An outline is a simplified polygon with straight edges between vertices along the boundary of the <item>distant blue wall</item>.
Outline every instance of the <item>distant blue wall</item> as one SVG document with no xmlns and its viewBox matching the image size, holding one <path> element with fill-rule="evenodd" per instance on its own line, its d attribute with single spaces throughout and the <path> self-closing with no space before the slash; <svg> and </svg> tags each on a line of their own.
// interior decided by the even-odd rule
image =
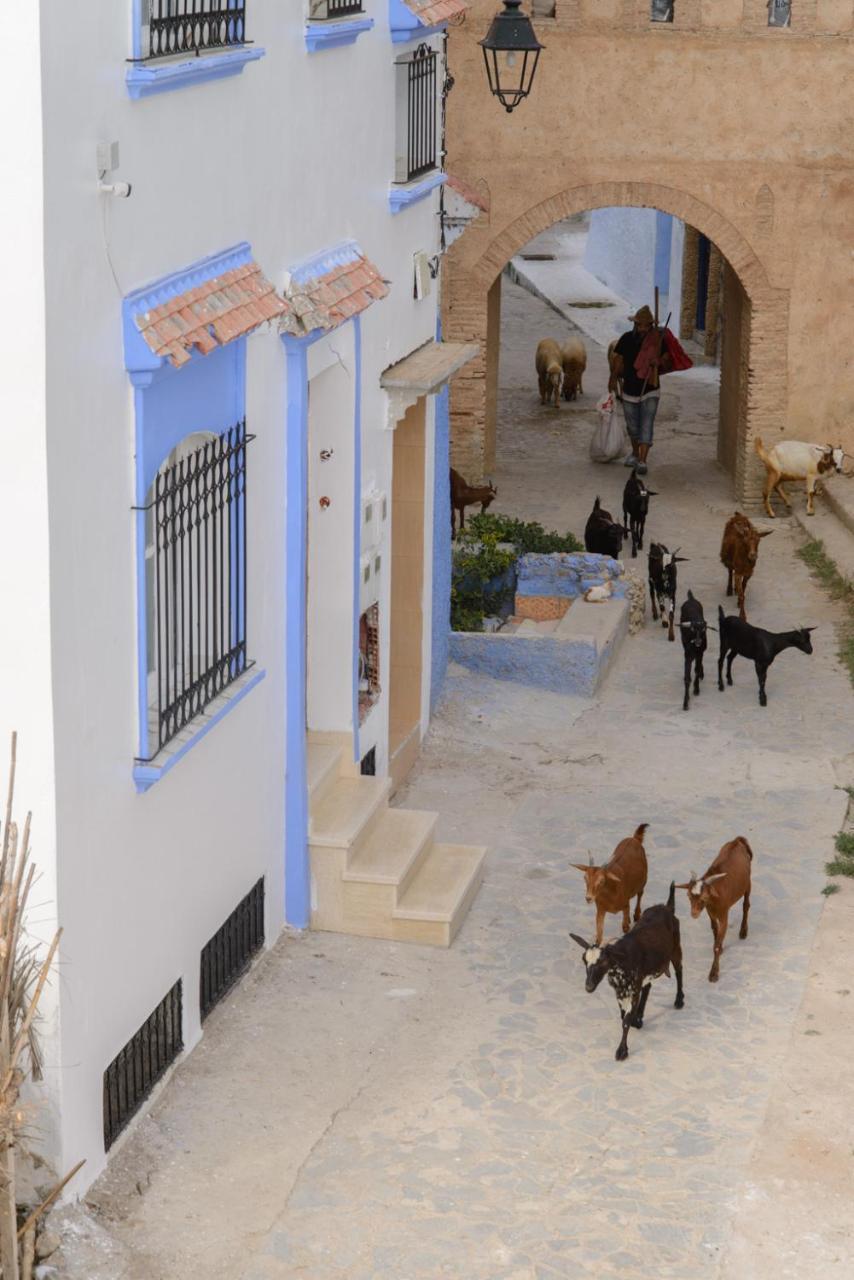
<svg viewBox="0 0 854 1280">
<path fill-rule="evenodd" d="M 450 465 L 449 434 L 449 392 L 446 386 L 435 398 L 435 460 L 434 483 L 432 654 L 430 700 L 432 714 L 441 693 L 447 669 L 450 642 L 451 522 L 449 473 Z"/>
</svg>

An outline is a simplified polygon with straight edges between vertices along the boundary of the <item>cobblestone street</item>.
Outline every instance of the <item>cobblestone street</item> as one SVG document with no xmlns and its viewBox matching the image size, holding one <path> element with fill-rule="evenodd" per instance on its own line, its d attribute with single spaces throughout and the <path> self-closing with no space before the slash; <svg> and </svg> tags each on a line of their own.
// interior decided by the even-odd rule
<svg viewBox="0 0 854 1280">
<path fill-rule="evenodd" d="M 748 616 L 771 630 L 816 623 L 813 657 L 785 652 L 768 674 L 768 709 L 759 708 L 753 667 L 737 660 L 732 690 L 716 689 L 717 635 L 711 634 L 703 693 L 682 713 L 682 651 L 656 625 L 627 640 L 596 699 L 566 698 L 452 669 L 419 763 L 394 803 L 439 811 L 439 839 L 489 845 L 485 882 L 450 952 L 326 934 L 283 937 L 207 1024 L 202 1045 L 178 1070 L 89 1197 L 88 1217 L 71 1210 L 62 1275 L 69 1280 L 280 1280 L 303 1275 L 308 1280 L 604 1280 L 688 1280 L 854 1273 L 850 1211 L 841 1192 L 823 1199 L 805 1269 L 780 1222 L 780 1253 L 761 1257 L 764 1243 L 732 1262 L 745 1206 L 769 1201 L 751 1161 L 761 1157 L 764 1127 L 790 1058 L 827 1096 L 804 1105 L 840 1109 L 839 1080 L 819 1078 L 825 1036 L 849 1036 L 841 1061 L 850 1063 L 850 1016 L 842 1027 L 829 1007 L 802 1010 L 817 932 L 851 910 L 852 888 L 826 900 L 824 865 L 847 810 L 843 785 L 854 782 L 850 685 L 835 655 L 834 609 L 795 554 L 800 536 L 793 522 L 777 520 L 748 591 Z M 567 933 L 592 934 L 593 920 L 574 861 L 601 860 L 641 822 L 648 822 L 649 883 L 644 906 L 665 899 L 669 882 L 705 868 L 724 841 L 743 833 L 756 852 L 749 939 L 730 926 L 717 987 L 706 981 L 713 946 L 707 921 L 691 922 L 683 892 L 678 900 L 685 954 L 685 1009 L 673 1010 L 674 982 L 655 983 L 643 1031 L 630 1033 L 628 1061 L 614 1062 L 620 1024 L 611 990 L 586 995 L 580 952 Z M 595 495 L 617 516 L 627 470 L 590 464 L 587 450 L 606 371 L 603 349 L 591 342 L 583 398 L 556 411 L 539 407 L 532 361 L 537 338 L 567 333 L 559 317 L 516 286 L 505 285 L 496 510 L 581 534 Z M 722 526 L 733 509 L 729 480 L 715 463 L 717 371 L 702 368 L 666 380 L 647 481 L 656 492 L 646 536 L 681 548 L 680 598 L 690 586 L 714 624 L 726 579 L 718 558 Z M 801 1144 L 775 1172 L 784 1206 L 784 1181 L 820 1172 L 824 1147 Z M 853 988 L 849 948 L 830 986 L 838 993 Z M 850 1151 L 840 1139 L 838 1186 L 850 1186 Z"/>
</svg>

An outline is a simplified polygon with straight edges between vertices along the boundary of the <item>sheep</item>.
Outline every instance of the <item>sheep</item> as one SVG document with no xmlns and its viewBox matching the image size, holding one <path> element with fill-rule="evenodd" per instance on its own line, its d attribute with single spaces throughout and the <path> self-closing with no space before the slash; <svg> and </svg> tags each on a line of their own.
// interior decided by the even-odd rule
<svg viewBox="0 0 854 1280">
<path fill-rule="evenodd" d="M 583 394 L 582 377 L 586 367 L 587 359 L 586 348 L 580 337 L 572 337 L 563 345 L 561 352 L 563 375 L 563 398 L 568 401 L 574 400 L 578 395 Z"/>
<path fill-rule="evenodd" d="M 766 451 L 760 437 L 755 439 L 755 449 L 766 468 L 766 479 L 763 494 L 764 506 L 769 517 L 775 518 L 771 498 L 775 490 L 779 494 L 787 508 L 791 508 L 791 503 L 782 486 L 783 481 L 805 480 L 807 503 L 806 515 L 814 515 L 813 496 L 819 486 L 818 477 L 830 471 L 842 472 L 844 455 L 842 447 L 829 444 L 820 445 L 790 440 L 782 440 Z"/>
<path fill-rule="evenodd" d="M 536 350 L 535 363 L 542 405 L 546 405 L 554 401 L 554 407 L 559 407 L 563 369 L 561 349 L 558 343 L 552 339 L 544 339 L 539 342 Z"/>
</svg>

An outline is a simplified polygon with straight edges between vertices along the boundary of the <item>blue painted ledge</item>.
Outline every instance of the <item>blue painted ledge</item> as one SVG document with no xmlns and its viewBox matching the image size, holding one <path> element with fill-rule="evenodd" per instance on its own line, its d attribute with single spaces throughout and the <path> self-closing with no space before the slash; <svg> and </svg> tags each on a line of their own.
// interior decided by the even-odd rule
<svg viewBox="0 0 854 1280">
<path fill-rule="evenodd" d="M 361 19 L 315 22 L 306 24 L 305 39 L 307 50 L 311 52 L 353 44 L 363 32 L 370 30 L 374 25 L 374 19 L 366 17 Z"/>
<path fill-rule="evenodd" d="M 266 670 L 261 670 L 256 673 L 228 697 L 228 690 L 224 691 L 227 700 L 215 711 L 206 717 L 204 722 L 192 736 L 173 752 L 167 755 L 168 747 L 164 749 L 162 762 L 157 764 L 157 757 L 152 761 L 144 763 L 136 762 L 133 769 L 133 779 L 138 793 L 144 793 L 164 776 L 194 747 L 237 705 L 266 677 Z"/>
<path fill-rule="evenodd" d="M 441 172 L 437 172 L 418 182 L 410 185 L 394 186 L 389 189 L 389 206 L 391 213 L 395 214 L 427 197 L 434 190 L 446 182 L 447 175 Z"/>
<path fill-rule="evenodd" d="M 126 77 L 127 90 L 132 99 L 138 99 L 200 83 L 239 75 L 247 64 L 263 57 L 266 51 L 263 47 L 247 45 L 233 48 L 219 53 L 202 54 L 180 61 L 158 61 L 133 63 L 128 69 Z"/>
</svg>

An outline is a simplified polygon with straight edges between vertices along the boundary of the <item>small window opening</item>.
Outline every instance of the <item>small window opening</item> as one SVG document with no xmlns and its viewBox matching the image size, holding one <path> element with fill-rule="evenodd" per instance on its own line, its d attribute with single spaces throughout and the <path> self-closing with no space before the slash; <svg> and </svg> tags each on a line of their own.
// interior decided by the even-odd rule
<svg viewBox="0 0 854 1280">
<path fill-rule="evenodd" d="M 672 23 L 674 20 L 674 0 L 651 0 L 651 20 L 655 22 L 661 22 Z"/>
<path fill-rule="evenodd" d="M 768 25 L 774 27 L 789 27 L 791 22 L 791 0 L 768 0 Z"/>
<path fill-rule="evenodd" d="M 359 629 L 359 659 L 358 692 L 359 720 L 361 724 L 370 710 L 377 701 L 381 692 L 379 662 L 379 606 L 375 603 L 361 615 Z"/>
</svg>

